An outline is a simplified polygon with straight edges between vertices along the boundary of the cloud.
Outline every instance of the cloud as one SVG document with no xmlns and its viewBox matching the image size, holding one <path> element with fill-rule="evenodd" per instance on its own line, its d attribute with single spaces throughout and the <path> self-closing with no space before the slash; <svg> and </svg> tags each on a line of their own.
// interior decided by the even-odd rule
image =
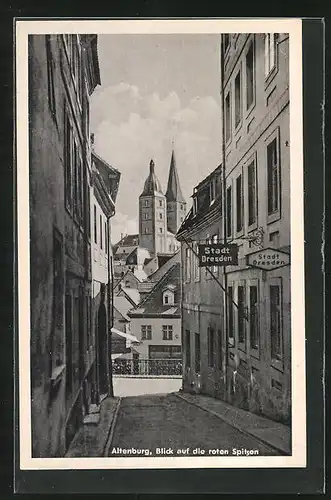
<svg viewBox="0 0 331 500">
<path fill-rule="evenodd" d="M 121 238 L 122 234 L 138 234 L 139 229 L 138 228 L 138 224 L 136 219 L 131 219 L 125 214 L 116 211 L 115 217 L 111 221 L 111 240 L 113 244 L 117 243 Z"/>
<path fill-rule="evenodd" d="M 149 162 L 152 157 L 155 163 L 155 170 L 165 193 L 167 183 L 173 138 L 175 142 L 175 155 L 183 194 L 189 206 L 193 188 L 220 163 L 221 130 L 220 107 L 212 96 L 195 97 L 186 107 L 181 107 L 181 102 L 175 91 L 162 98 L 156 93 L 143 96 L 137 87 L 126 83 L 121 84 L 106 88 L 92 96 L 91 105 L 91 128 L 95 135 L 95 148 L 97 153 L 121 172 L 121 178 L 117 206 L 118 215 L 113 219 L 113 228 L 116 233 L 137 231 L 138 207 L 138 199 L 149 171 Z"/>
</svg>

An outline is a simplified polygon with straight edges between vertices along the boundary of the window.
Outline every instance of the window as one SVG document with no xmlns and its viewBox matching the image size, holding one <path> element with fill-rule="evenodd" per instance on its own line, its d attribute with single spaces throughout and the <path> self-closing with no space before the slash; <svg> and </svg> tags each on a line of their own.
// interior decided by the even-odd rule
<svg viewBox="0 0 331 500">
<path fill-rule="evenodd" d="M 174 293 L 171 291 L 167 291 L 163 293 L 163 304 L 166 305 L 170 304 L 174 304 Z"/>
<path fill-rule="evenodd" d="M 279 210 L 279 190 L 280 178 L 279 163 L 277 147 L 277 139 L 275 138 L 267 147 L 267 168 L 268 190 L 268 213 L 269 215 Z"/>
<path fill-rule="evenodd" d="M 238 288 L 237 293 L 238 291 L 238 297 L 237 301 L 238 305 L 237 313 L 238 329 L 238 339 L 239 343 L 245 343 L 246 338 L 245 337 L 246 326 L 245 311 L 245 287 L 239 284 Z"/>
<path fill-rule="evenodd" d="M 63 287 L 64 283 L 63 268 L 62 245 L 62 235 L 56 230 L 54 230 L 53 245 L 53 311 L 52 334 L 53 338 L 52 347 L 52 370 L 63 363 L 63 352 L 64 348 L 63 339 Z"/>
<path fill-rule="evenodd" d="M 209 271 L 209 266 L 207 266 L 203 269 L 205 269 L 205 278 L 207 279 L 211 279 L 212 277 Z M 212 243 L 212 239 L 208 233 L 206 236 L 205 244 L 206 242 L 206 244 L 210 244 Z"/>
<path fill-rule="evenodd" d="M 162 207 L 163 206 L 162 201 L 163 200 L 159 200 L 159 206 Z"/>
<path fill-rule="evenodd" d="M 101 215 L 99 216 L 100 222 L 100 248 L 103 249 L 103 228 L 102 221 L 102 217 Z"/>
<path fill-rule="evenodd" d="M 53 58 L 51 47 L 51 42 L 50 35 L 46 35 L 46 45 L 47 67 L 48 91 L 48 100 L 51 113 L 54 120 L 56 120 L 56 106 L 55 95 L 54 78 L 55 62 Z"/>
<path fill-rule="evenodd" d="M 181 350 L 181 346 L 167 345 L 149 345 L 149 358 L 152 359 L 170 359 L 168 358 L 181 360 L 182 356 Z"/>
<path fill-rule="evenodd" d="M 65 196 L 66 206 L 70 212 L 72 210 L 73 198 L 73 135 L 71 123 L 68 112 L 67 108 L 65 106 L 64 115 L 65 119 L 64 128 L 64 152 L 65 174 Z"/>
<path fill-rule="evenodd" d="M 163 233 L 163 229 L 161 226 L 159 229 L 160 234 L 161 233 Z"/>
<path fill-rule="evenodd" d="M 73 200 L 74 214 L 77 218 L 78 212 L 78 205 L 79 201 L 78 186 L 79 182 L 78 177 L 78 148 L 76 139 L 73 136 Z"/>
<path fill-rule="evenodd" d="M 199 260 L 198 256 L 199 248 L 198 244 L 195 245 L 195 250 L 196 254 L 194 256 L 194 279 L 195 281 L 199 281 L 200 279 L 200 273 Z"/>
<path fill-rule="evenodd" d="M 82 159 L 77 149 L 77 158 L 76 156 L 77 166 L 76 164 L 77 171 L 77 218 L 80 224 L 82 224 L 83 220 L 83 174 L 82 170 L 83 166 Z"/>
<path fill-rule="evenodd" d="M 212 238 L 212 240 L 211 238 L 213 244 L 217 244 L 218 242 L 218 236 L 216 233 Z M 218 271 L 218 266 L 213 266 L 212 269 L 212 271 L 215 275 Z"/>
<path fill-rule="evenodd" d="M 279 248 L 280 244 L 280 235 L 279 231 L 274 231 L 269 234 L 269 240 L 274 248 Z"/>
<path fill-rule="evenodd" d="M 97 214 L 96 205 L 94 205 L 94 242 L 97 243 Z"/>
<path fill-rule="evenodd" d="M 214 330 L 212 327 L 208 327 L 208 363 L 209 367 L 213 367 L 214 365 Z"/>
<path fill-rule="evenodd" d="M 242 193 L 243 195 L 242 182 L 242 175 L 239 175 L 236 180 L 236 228 L 237 232 L 240 232 L 243 228 L 243 198 Z"/>
<path fill-rule="evenodd" d="M 147 227 L 144 228 L 144 233 L 147 234 L 149 234 L 149 228 Z"/>
<path fill-rule="evenodd" d="M 272 359 L 280 360 L 282 357 L 282 337 L 281 314 L 281 294 L 279 285 L 270 285 L 269 289 L 270 297 L 270 324 L 271 346 L 271 355 Z"/>
<path fill-rule="evenodd" d="M 265 76 L 268 77 L 268 76 L 273 70 L 276 66 L 276 57 L 277 51 L 276 53 L 277 45 L 277 34 L 271 33 L 267 34 L 265 34 Z"/>
<path fill-rule="evenodd" d="M 228 290 L 228 296 L 227 300 L 228 306 L 228 339 L 229 345 L 234 346 L 234 314 L 233 293 L 233 287 L 229 285 Z"/>
<path fill-rule="evenodd" d="M 196 198 L 196 195 L 193 199 L 193 213 L 196 214 L 198 210 L 197 196 Z"/>
<path fill-rule="evenodd" d="M 222 194 L 222 187 L 221 176 L 219 175 L 217 175 L 215 179 L 215 196 L 220 198 L 221 200 Z M 221 209 L 222 207 L 221 202 L 219 203 L 220 207 Z"/>
<path fill-rule="evenodd" d="M 230 95 L 230 91 L 229 91 L 225 99 L 225 138 L 227 143 L 230 139 L 231 135 L 231 108 Z"/>
<path fill-rule="evenodd" d="M 150 325 L 142 325 L 141 328 L 141 340 L 151 340 L 152 338 L 152 326 Z"/>
<path fill-rule="evenodd" d="M 105 252 L 107 255 L 108 251 L 108 241 L 107 228 L 107 224 L 108 223 L 104 222 L 104 227 L 105 243 Z"/>
<path fill-rule="evenodd" d="M 180 208 L 182 211 L 183 209 L 183 205 L 181 203 Z"/>
<path fill-rule="evenodd" d="M 186 248 L 185 253 L 185 267 L 186 281 L 190 281 L 191 277 L 191 252 L 189 248 Z"/>
<path fill-rule="evenodd" d="M 255 85 L 254 78 L 254 47 L 252 42 L 246 54 L 246 107 L 247 111 L 252 105 L 254 100 L 254 83 Z"/>
<path fill-rule="evenodd" d="M 257 286 L 254 285 L 249 288 L 250 293 L 249 302 L 250 314 L 249 312 L 250 328 L 250 342 L 251 348 L 255 349 L 259 349 L 259 339 L 258 316 L 258 293 Z"/>
<path fill-rule="evenodd" d="M 210 188 L 210 203 L 211 203 L 215 200 L 216 194 L 215 183 L 215 179 L 212 179 L 209 186 Z"/>
<path fill-rule="evenodd" d="M 171 325 L 163 325 L 162 328 L 163 336 L 163 340 L 173 340 L 173 326 Z"/>
<path fill-rule="evenodd" d="M 224 34 L 223 36 L 224 50 L 224 54 L 227 51 L 230 45 L 230 35 L 228 34 Z"/>
<path fill-rule="evenodd" d="M 200 372 L 201 357 L 200 352 L 200 335 L 199 333 L 195 333 L 195 371 L 198 375 Z"/>
<path fill-rule="evenodd" d="M 232 231 L 232 188 L 230 185 L 227 189 L 226 203 L 227 207 L 227 215 L 226 213 L 227 221 L 227 237 L 231 237 Z"/>
<path fill-rule="evenodd" d="M 148 200 L 144 200 L 144 206 L 147 207 L 148 207 Z"/>
<path fill-rule="evenodd" d="M 191 365 L 191 358 L 190 339 L 190 332 L 189 330 L 185 330 L 185 357 L 186 367 L 190 367 Z"/>
<path fill-rule="evenodd" d="M 256 222 L 257 210 L 256 211 L 257 206 L 256 199 L 256 172 L 255 163 L 254 161 L 249 164 L 247 172 L 248 184 L 248 225 L 250 226 Z"/>
<path fill-rule="evenodd" d="M 221 371 L 222 367 L 222 361 L 223 363 L 222 356 L 222 330 L 220 329 L 218 329 L 218 367 Z"/>
<path fill-rule="evenodd" d="M 236 76 L 235 81 L 235 127 L 237 128 L 241 121 L 242 117 L 242 113 L 241 92 L 241 71 L 239 71 Z"/>
<path fill-rule="evenodd" d="M 73 36 L 72 40 L 72 44 L 73 66 L 73 73 L 76 91 L 79 99 L 81 99 L 81 76 L 80 69 L 81 71 L 80 61 L 80 57 L 78 43 L 77 36 Z"/>
<path fill-rule="evenodd" d="M 163 215 L 161 211 L 159 214 L 159 218 L 162 219 L 163 217 Z"/>
<path fill-rule="evenodd" d="M 65 350 L 66 358 L 66 392 L 70 394 L 72 390 L 73 376 L 72 351 L 72 298 L 70 294 L 67 294 L 65 298 L 65 336 L 66 352 Z"/>
<path fill-rule="evenodd" d="M 148 212 L 145 212 L 144 215 L 144 219 L 147 220 L 149 219 L 149 215 Z"/>
</svg>

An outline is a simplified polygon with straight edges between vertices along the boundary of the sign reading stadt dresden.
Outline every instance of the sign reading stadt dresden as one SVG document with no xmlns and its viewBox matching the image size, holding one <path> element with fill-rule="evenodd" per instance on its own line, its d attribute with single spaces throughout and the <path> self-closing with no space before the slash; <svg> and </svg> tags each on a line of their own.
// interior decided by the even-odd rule
<svg viewBox="0 0 331 500">
<path fill-rule="evenodd" d="M 265 270 L 265 271 L 276 269 L 290 264 L 290 254 L 282 251 L 269 248 L 267 248 L 253 253 L 246 256 L 247 265 Z"/>
<path fill-rule="evenodd" d="M 198 250 L 199 260 L 199 267 L 216 266 L 221 266 L 238 265 L 238 246 L 235 244 L 219 244 L 215 243 L 213 244 L 199 244 Z"/>
</svg>

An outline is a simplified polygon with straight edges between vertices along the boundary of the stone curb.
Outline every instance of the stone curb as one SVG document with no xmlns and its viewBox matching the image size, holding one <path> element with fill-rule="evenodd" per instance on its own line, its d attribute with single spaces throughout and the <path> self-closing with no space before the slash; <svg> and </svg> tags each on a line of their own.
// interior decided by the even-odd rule
<svg viewBox="0 0 331 500">
<path fill-rule="evenodd" d="M 227 423 L 240 432 L 248 437 L 253 438 L 257 441 L 266 446 L 274 450 L 277 450 L 280 454 L 285 456 L 289 456 L 288 452 L 282 448 L 266 440 L 243 428 L 232 422 L 228 419 L 224 417 L 220 414 L 214 411 L 209 409 L 195 401 L 193 401 L 181 394 L 177 393 L 172 393 L 177 397 L 182 400 L 207 412 L 215 416 L 223 421 Z"/>
<path fill-rule="evenodd" d="M 110 447 L 113 439 L 119 411 L 122 399 L 122 397 L 119 397 L 113 417 L 110 425 L 109 430 L 105 444 L 103 448 L 103 457 L 108 457 Z"/>
</svg>

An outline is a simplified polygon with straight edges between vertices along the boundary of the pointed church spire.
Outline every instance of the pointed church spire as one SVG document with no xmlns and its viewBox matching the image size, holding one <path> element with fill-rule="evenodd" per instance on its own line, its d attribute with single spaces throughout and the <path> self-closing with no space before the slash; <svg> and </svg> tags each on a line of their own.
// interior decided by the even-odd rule
<svg viewBox="0 0 331 500">
<path fill-rule="evenodd" d="M 169 172 L 168 182 L 166 194 L 167 201 L 174 201 L 182 203 L 185 203 L 185 201 L 181 190 L 176 164 L 174 149 L 172 149 L 172 153 Z"/>
</svg>

